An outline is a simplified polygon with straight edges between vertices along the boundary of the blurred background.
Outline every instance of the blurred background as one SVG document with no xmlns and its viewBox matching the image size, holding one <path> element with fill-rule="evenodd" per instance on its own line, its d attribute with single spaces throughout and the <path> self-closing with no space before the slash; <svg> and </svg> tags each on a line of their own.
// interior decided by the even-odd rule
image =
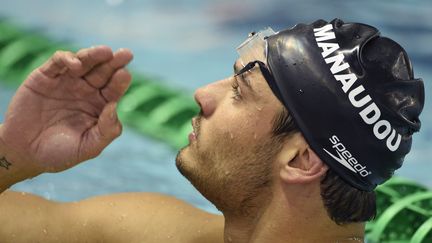
<svg viewBox="0 0 432 243">
<path fill-rule="evenodd" d="M 432 1 L 403 0 L 360 1 L 349 0 L 309 1 L 269 0 L 265 1 L 251 0 L 175 0 L 101 0 L 87 1 L 83 0 L 65 1 L 37 0 L 0 0 L 0 17 L 25 28 L 43 33 L 53 39 L 68 42 L 79 48 L 105 43 L 115 49 L 122 47 L 130 48 L 134 52 L 135 58 L 129 69 L 153 78 L 164 85 L 193 94 L 195 89 L 208 83 L 231 75 L 233 62 L 237 57 L 235 49 L 246 37 L 249 32 L 269 26 L 276 30 L 287 28 L 299 22 L 309 23 L 321 18 L 329 21 L 337 17 L 349 22 L 365 22 L 381 30 L 382 35 L 390 37 L 400 43 L 407 51 L 412 60 L 416 77 L 424 78 L 427 94 L 431 94 L 432 66 Z M 101 194 L 136 191 L 165 193 L 176 196 L 210 212 L 218 212 L 179 173 L 175 167 L 175 158 L 177 151 L 160 141 L 151 139 L 125 127 L 123 135 L 115 141 L 97 158 L 58 174 L 45 174 L 12 186 L 14 190 L 30 192 L 58 201 L 73 201 Z M 415 135 L 412 152 L 407 156 L 403 168 L 397 171 L 397 175 L 412 179 L 432 189 L 432 105 L 427 95 L 426 104 L 421 118 L 423 126 L 420 133 Z M 15 90 L 0 85 L 0 109 L 2 116 Z"/>
</svg>

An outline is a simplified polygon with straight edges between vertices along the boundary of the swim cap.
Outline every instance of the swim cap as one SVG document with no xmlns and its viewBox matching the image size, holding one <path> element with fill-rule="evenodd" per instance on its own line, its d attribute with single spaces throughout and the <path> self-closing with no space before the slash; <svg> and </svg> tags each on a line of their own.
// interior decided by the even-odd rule
<svg viewBox="0 0 432 243">
<path fill-rule="evenodd" d="M 266 57 L 267 65 L 274 80 L 269 84 L 275 94 L 289 111 L 310 146 L 326 164 L 351 185 L 361 190 L 370 191 L 391 177 L 396 169 L 401 166 L 405 156 L 411 150 L 412 134 L 420 129 L 419 115 L 424 106 L 424 87 L 422 79 L 415 79 L 410 61 L 404 49 L 393 40 L 381 36 L 377 29 L 369 25 L 357 23 L 345 23 L 338 19 L 328 22 L 320 20 L 310 24 L 299 24 L 294 27 L 266 37 L 267 42 Z"/>
</svg>

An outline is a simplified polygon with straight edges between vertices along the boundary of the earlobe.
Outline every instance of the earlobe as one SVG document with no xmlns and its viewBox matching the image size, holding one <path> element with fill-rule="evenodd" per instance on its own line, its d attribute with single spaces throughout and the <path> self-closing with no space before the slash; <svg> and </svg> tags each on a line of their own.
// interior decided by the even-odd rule
<svg viewBox="0 0 432 243">
<path fill-rule="evenodd" d="M 291 160 L 286 162 L 286 164 L 281 168 L 280 175 L 282 180 L 286 182 L 291 184 L 295 184 L 310 183 L 314 181 L 320 181 L 323 175 L 327 172 L 328 168 L 326 164 L 320 159 L 310 147 L 306 147 L 305 149 L 301 151 L 299 150 L 295 157 Z"/>
</svg>

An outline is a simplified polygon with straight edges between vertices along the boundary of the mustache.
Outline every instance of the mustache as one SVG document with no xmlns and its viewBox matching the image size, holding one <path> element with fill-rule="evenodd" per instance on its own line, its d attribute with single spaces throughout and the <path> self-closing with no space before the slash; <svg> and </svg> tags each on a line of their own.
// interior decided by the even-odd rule
<svg viewBox="0 0 432 243">
<path fill-rule="evenodd" d="M 203 112 L 201 109 L 200 111 L 196 118 L 195 119 L 194 129 L 195 131 L 196 136 L 198 137 L 199 133 L 200 133 L 201 121 L 201 120 L 203 116 Z"/>
</svg>

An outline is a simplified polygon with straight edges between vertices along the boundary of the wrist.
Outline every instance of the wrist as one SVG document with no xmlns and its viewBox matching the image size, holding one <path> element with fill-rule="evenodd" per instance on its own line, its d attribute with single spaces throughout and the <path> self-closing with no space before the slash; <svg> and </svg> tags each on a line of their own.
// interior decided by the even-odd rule
<svg viewBox="0 0 432 243">
<path fill-rule="evenodd" d="M 3 139 L 2 134 L 2 127 L 0 123 L 0 193 L 4 191 L 14 184 L 26 179 L 29 178 L 23 169 L 21 164 L 13 159 L 11 159 L 12 155 L 12 151 L 9 150 L 6 143 Z"/>
</svg>

